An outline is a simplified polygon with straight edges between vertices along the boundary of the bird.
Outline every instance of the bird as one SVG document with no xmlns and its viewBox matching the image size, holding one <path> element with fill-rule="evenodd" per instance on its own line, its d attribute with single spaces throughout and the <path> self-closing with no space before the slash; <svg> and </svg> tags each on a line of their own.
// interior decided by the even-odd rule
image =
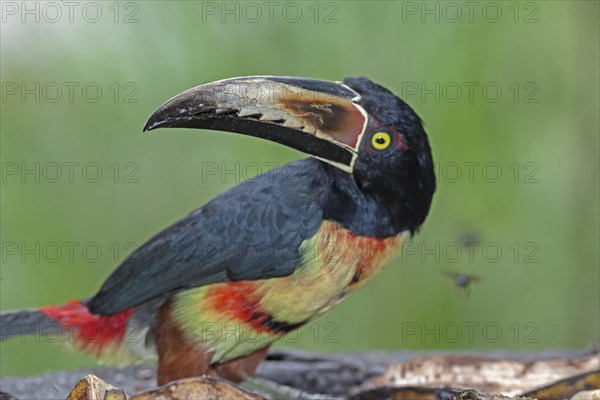
<svg viewBox="0 0 600 400">
<path fill-rule="evenodd" d="M 0 314 L 0 341 L 35 332 L 51 332 L 68 337 L 68 343 L 99 358 L 127 352 L 129 347 L 149 349 L 157 355 L 157 380 L 160 385 L 179 379 L 209 374 L 238 383 L 252 376 L 274 342 L 327 311 L 364 286 L 400 252 L 403 244 L 420 229 L 429 212 L 436 187 L 431 147 L 421 119 L 410 106 L 387 89 L 365 77 L 349 77 L 339 81 L 280 76 L 246 76 L 205 83 L 174 96 L 157 109 L 145 123 L 144 132 L 164 128 L 186 128 L 229 132 L 252 136 L 285 145 L 309 156 L 279 167 L 244 182 L 224 192 L 149 239 L 122 262 L 92 296 L 62 304 Z"/>
</svg>

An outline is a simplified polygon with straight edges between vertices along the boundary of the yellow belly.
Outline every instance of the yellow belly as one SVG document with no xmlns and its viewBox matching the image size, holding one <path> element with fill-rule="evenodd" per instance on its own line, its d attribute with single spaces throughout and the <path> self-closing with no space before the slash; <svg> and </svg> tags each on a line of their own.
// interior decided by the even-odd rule
<svg viewBox="0 0 600 400">
<path fill-rule="evenodd" d="M 190 340 L 196 342 L 204 348 L 215 352 L 212 362 L 224 362 L 249 354 L 268 345 L 295 327 L 328 310 L 364 284 L 377 273 L 398 253 L 407 234 L 403 233 L 391 238 L 380 239 L 357 236 L 333 222 L 325 221 L 316 235 L 301 244 L 302 261 L 291 276 L 263 280 L 220 283 L 181 292 L 175 295 L 171 314 Z"/>
</svg>

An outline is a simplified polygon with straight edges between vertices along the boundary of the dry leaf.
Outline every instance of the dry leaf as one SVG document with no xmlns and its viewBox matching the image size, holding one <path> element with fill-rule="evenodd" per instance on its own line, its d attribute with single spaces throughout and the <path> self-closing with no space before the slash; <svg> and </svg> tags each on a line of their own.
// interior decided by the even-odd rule
<svg viewBox="0 0 600 400">
<path fill-rule="evenodd" d="M 94 375 L 90 374 L 83 379 L 79 381 L 69 394 L 67 400 L 126 400 L 126 396 L 122 390 L 114 387 L 111 385 L 106 383 L 101 379 Z"/>
</svg>

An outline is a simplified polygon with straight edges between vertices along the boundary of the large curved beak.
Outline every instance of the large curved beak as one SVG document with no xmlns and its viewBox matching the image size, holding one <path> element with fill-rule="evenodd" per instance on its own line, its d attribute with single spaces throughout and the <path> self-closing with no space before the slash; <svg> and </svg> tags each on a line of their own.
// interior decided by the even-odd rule
<svg viewBox="0 0 600 400">
<path fill-rule="evenodd" d="M 165 127 L 195 128 L 234 132 L 263 138 L 289 146 L 329 163 L 347 172 L 352 172 L 361 138 L 369 117 L 358 103 L 360 95 L 343 83 L 292 77 L 254 76 L 222 80 L 198 86 L 179 94 L 162 105 L 147 121 L 144 131 Z"/>
</svg>

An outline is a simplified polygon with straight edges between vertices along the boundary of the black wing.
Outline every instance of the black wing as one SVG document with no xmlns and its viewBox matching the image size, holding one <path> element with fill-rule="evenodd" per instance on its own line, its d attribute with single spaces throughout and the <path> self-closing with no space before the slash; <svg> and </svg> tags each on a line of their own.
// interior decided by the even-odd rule
<svg viewBox="0 0 600 400">
<path fill-rule="evenodd" d="M 98 314 L 111 315 L 179 290 L 227 281 L 263 279 L 290 275 L 298 265 L 300 256 L 299 249 L 301 242 L 313 236 L 318 230 L 322 222 L 321 198 L 326 194 L 325 175 L 319 161 L 307 159 L 276 169 L 237 186 L 219 196 L 151 239 L 124 261 L 105 282 L 99 291 L 87 304 L 91 312 Z"/>
</svg>

